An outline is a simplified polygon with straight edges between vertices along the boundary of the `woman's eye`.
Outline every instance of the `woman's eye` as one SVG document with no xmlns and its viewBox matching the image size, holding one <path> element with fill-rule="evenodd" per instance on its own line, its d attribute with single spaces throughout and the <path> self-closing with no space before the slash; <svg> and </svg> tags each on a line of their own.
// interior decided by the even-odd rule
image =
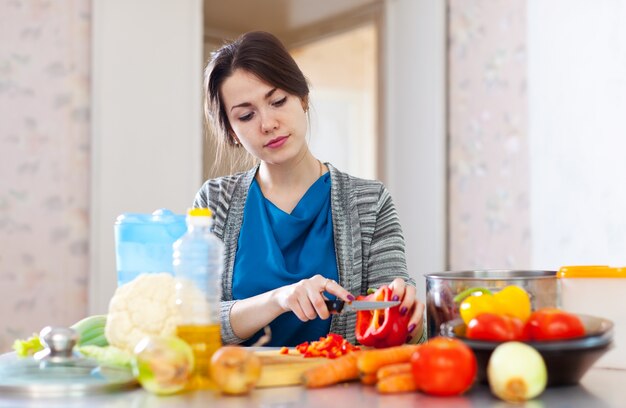
<svg viewBox="0 0 626 408">
<path fill-rule="evenodd" d="M 245 122 L 251 120 L 253 116 L 253 114 L 252 112 L 245 115 L 239 117 L 239 120 Z"/>
<path fill-rule="evenodd" d="M 281 99 L 273 103 L 273 106 L 278 107 L 284 105 L 287 99 L 287 97 L 286 96 Z"/>
</svg>

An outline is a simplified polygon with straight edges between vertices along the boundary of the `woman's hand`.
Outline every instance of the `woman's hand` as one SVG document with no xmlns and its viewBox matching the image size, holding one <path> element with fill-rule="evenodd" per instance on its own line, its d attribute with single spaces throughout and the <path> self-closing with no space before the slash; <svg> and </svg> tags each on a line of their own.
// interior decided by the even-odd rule
<svg viewBox="0 0 626 408">
<path fill-rule="evenodd" d="M 408 323 L 408 336 L 406 342 L 410 342 L 417 335 L 421 336 L 423 328 L 423 317 L 425 305 L 416 298 L 416 288 L 407 284 L 402 278 L 397 278 L 388 286 L 392 289 L 393 295 L 392 299 L 397 300 L 401 300 L 400 309 L 400 313 L 403 314 L 410 313 L 411 317 Z"/>
<path fill-rule="evenodd" d="M 316 275 L 308 279 L 304 279 L 294 284 L 286 286 L 276 289 L 274 294 L 280 308 L 284 311 L 291 311 L 302 321 L 312 320 L 319 317 L 326 320 L 330 314 L 325 303 L 324 291 L 346 301 L 353 301 L 355 297 L 333 280 L 324 277 L 320 275 Z"/>
</svg>

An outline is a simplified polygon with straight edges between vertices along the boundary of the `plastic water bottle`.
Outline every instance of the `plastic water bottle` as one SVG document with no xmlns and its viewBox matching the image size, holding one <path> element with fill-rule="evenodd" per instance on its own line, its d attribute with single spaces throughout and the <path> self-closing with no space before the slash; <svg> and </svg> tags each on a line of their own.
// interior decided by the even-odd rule
<svg viewBox="0 0 626 408">
<path fill-rule="evenodd" d="M 183 235 L 186 230 L 185 219 L 184 215 L 175 214 L 167 209 L 158 209 L 151 214 L 131 213 L 123 213 L 117 217 L 114 228 L 115 238 L 116 261 L 118 277 L 118 286 L 128 283 L 143 273 L 154 273 L 167 272 L 173 275 L 172 255 L 172 244 Z"/>
<path fill-rule="evenodd" d="M 173 267 L 177 282 L 176 286 L 177 292 L 176 304 L 180 311 L 181 320 L 177 328 L 177 336 L 189 343 L 194 352 L 195 362 L 194 374 L 188 386 L 189 389 L 216 388 L 210 378 L 209 365 L 211 356 L 221 346 L 220 321 L 221 280 L 223 269 L 224 244 L 211 232 L 212 214 L 208 208 L 189 209 L 186 220 L 187 232 L 173 244 Z"/>
</svg>

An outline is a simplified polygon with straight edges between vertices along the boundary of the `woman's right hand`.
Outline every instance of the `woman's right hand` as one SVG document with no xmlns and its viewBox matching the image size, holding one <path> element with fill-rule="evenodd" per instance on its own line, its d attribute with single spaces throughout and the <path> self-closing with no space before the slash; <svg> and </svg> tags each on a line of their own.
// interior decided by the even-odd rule
<svg viewBox="0 0 626 408">
<path fill-rule="evenodd" d="M 285 312 L 291 311 L 302 321 L 312 320 L 318 317 L 325 319 L 329 318 L 330 314 L 325 303 L 326 298 L 323 295 L 324 292 L 334 295 L 345 301 L 354 301 L 355 297 L 333 280 L 324 277 L 320 275 L 316 275 L 310 278 L 305 279 L 293 284 L 281 287 L 275 290 L 274 296 L 280 308 Z"/>
</svg>

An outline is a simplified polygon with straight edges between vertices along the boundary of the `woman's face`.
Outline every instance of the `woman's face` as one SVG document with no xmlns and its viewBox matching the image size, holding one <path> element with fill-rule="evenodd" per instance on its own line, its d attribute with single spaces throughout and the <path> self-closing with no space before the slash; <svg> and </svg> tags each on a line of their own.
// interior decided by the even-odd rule
<svg viewBox="0 0 626 408">
<path fill-rule="evenodd" d="M 268 84 L 246 71 L 237 68 L 232 75 L 225 80 L 221 87 L 221 97 L 229 120 L 236 137 L 246 150 L 257 158 L 270 164 L 280 164 L 287 163 L 305 154 L 308 149 L 306 142 L 307 117 L 300 98 Z"/>
</svg>

